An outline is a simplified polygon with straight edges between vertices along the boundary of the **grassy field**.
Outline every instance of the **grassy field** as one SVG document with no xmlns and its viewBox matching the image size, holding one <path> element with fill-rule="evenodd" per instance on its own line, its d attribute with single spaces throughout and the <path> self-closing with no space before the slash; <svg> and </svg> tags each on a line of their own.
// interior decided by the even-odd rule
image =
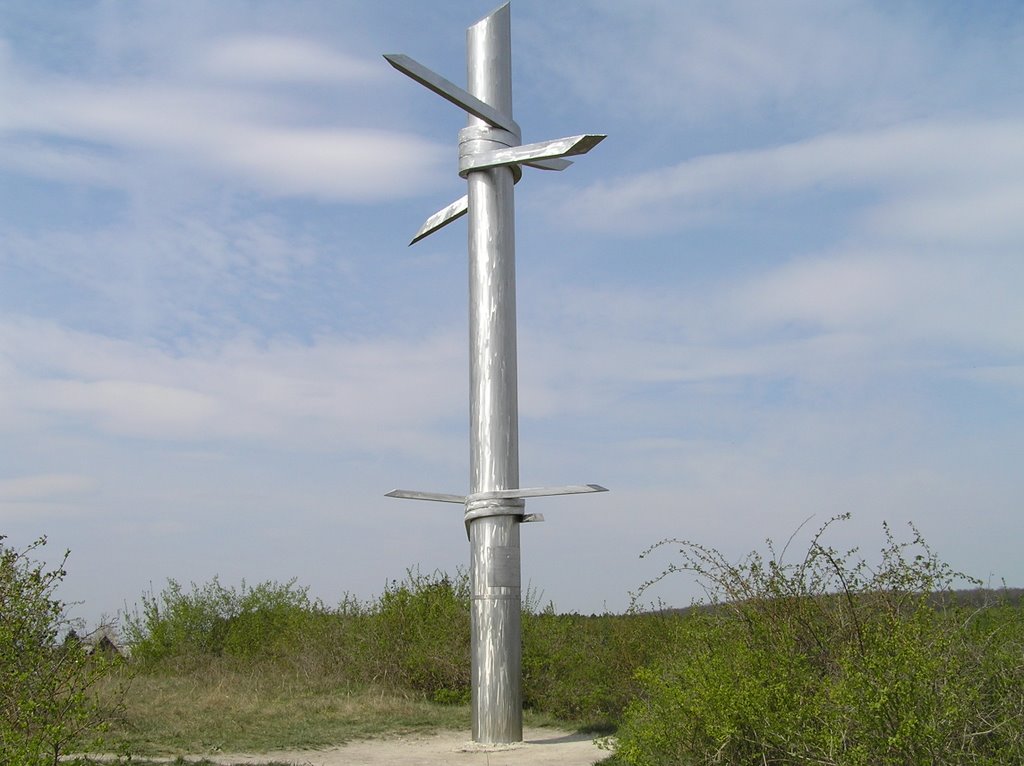
<svg viewBox="0 0 1024 766">
<path fill-rule="evenodd" d="M 1024 763 L 1024 614 L 1017 591 L 953 591 L 955 583 L 973 581 L 949 569 L 914 532 L 910 540 L 898 541 L 888 529 L 880 560 L 869 565 L 854 552 L 841 553 L 822 543 L 826 523 L 805 555 L 788 563 L 771 548 L 732 562 L 713 549 L 679 540 L 661 544 L 678 546 L 678 560 L 659 579 L 685 571 L 706 583 L 712 603 L 689 610 L 584 616 L 528 604 L 523 614 L 523 693 L 527 723 L 617 735 L 617 762 L 646 766 L 709 763 L 816 763 L 834 766 L 896 766 Z M 98 741 L 78 751 L 131 754 L 132 758 L 312 748 L 400 733 L 469 729 L 469 598 L 466 577 L 412 572 L 370 602 L 344 598 L 335 608 L 312 602 L 295 582 L 226 588 L 217 581 L 186 588 L 172 582 L 159 594 L 149 593 L 124 627 L 134 653 L 93 688 L 110 725 Z"/>
<path fill-rule="evenodd" d="M 182 673 L 139 673 L 132 679 L 102 749 L 144 755 L 170 755 L 218 752 L 260 752 L 276 749 L 294 749 L 341 744 L 356 738 L 447 728 L 467 728 L 470 722 L 467 707 L 444 706 L 424 701 L 421 696 L 368 687 L 359 688 L 299 677 L 278 667 L 234 668 L 222 661 L 213 660 Z M 111 705 L 115 700 L 127 669 L 106 680 L 98 693 Z"/>
<path fill-rule="evenodd" d="M 337 609 L 307 602 L 304 591 L 293 584 L 266 584 L 234 590 L 213 582 L 187 589 L 171 584 L 159 595 L 147 595 L 127 631 L 136 652 L 95 688 L 99 701 L 110 712 L 108 729 L 89 751 L 150 757 L 219 752 L 261 752 L 338 745 L 356 739 L 448 729 L 470 730 L 468 612 L 464 578 L 436 574 L 411 574 L 372 602 L 360 604 L 346 599 Z M 650 653 L 657 617 L 557 615 L 550 611 L 524 613 L 524 639 L 531 648 L 524 660 L 524 724 L 608 733 L 631 695 L 631 674 Z"/>
<path fill-rule="evenodd" d="M 471 714 L 467 704 L 441 704 L 426 699 L 422 693 L 378 686 L 356 685 L 330 677 L 313 677 L 297 674 L 293 667 L 277 663 L 241 663 L 230 658 L 207 658 L 191 665 L 148 671 L 127 664 L 105 679 L 95 691 L 107 709 L 116 707 L 110 727 L 91 748 L 92 752 L 121 753 L 139 757 L 169 757 L 192 754 L 258 752 L 335 746 L 359 739 L 452 729 L 469 731 Z M 524 718 L 527 726 L 565 726 L 551 716 L 527 711 Z"/>
</svg>

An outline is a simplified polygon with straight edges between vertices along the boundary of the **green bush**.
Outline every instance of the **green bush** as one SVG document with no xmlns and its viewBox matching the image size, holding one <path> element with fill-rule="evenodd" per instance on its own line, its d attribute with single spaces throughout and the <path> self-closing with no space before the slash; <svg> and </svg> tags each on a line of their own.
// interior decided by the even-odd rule
<svg viewBox="0 0 1024 766">
<path fill-rule="evenodd" d="M 617 725 L 627 704 L 639 691 L 636 671 L 660 655 L 679 618 L 667 613 L 584 616 L 576 614 L 556 614 L 552 606 L 538 613 L 528 612 L 523 615 L 523 691 L 525 707 L 599 729 L 610 729 Z"/>
<path fill-rule="evenodd" d="M 362 677 L 358 680 L 414 690 L 440 703 L 468 703 L 470 691 L 470 599 L 468 575 L 461 571 L 453 578 L 442 572 L 425 575 L 415 570 L 409 570 L 404 581 L 392 581 L 378 599 L 364 607 L 348 632 L 355 667 L 361 668 Z"/>
<path fill-rule="evenodd" d="M 718 551 L 684 541 L 664 541 L 657 546 L 679 543 L 682 560 L 654 580 L 682 570 L 697 574 L 706 587 L 712 603 L 678 624 L 671 655 L 643 669 L 638 677 L 642 692 L 629 706 L 619 734 L 618 759 L 631 764 L 832 764 L 846 766 L 940 764 L 1000 764 L 1024 762 L 1024 627 L 1020 610 L 980 611 L 959 606 L 947 593 L 962 576 L 937 559 L 914 528 L 910 542 L 897 542 L 888 528 L 880 563 L 872 568 L 852 550 L 842 554 L 823 544 L 822 537 L 835 518 L 818 531 L 802 561 L 787 565 L 770 544 L 768 559 L 755 552 L 733 565 Z"/>
<path fill-rule="evenodd" d="M 223 651 L 236 657 L 283 657 L 292 655 L 303 645 L 313 624 L 324 611 L 323 604 L 309 601 L 307 589 L 296 587 L 294 579 L 284 584 L 269 582 L 250 588 L 244 586 L 238 596 L 236 613 L 228 619 Z"/>
<path fill-rule="evenodd" d="M 265 659 L 288 654 L 301 644 L 304 631 L 322 608 L 308 599 L 307 589 L 296 586 L 295 579 L 283 584 L 270 581 L 250 588 L 244 581 L 238 589 L 223 586 L 216 577 L 202 586 L 192 585 L 190 591 L 185 591 L 178 582 L 171 580 L 159 595 L 143 594 L 141 604 L 126 621 L 126 636 L 132 648 L 134 658 L 144 665 L 154 665 L 169 661 L 192 661 L 211 656 Z"/>
<path fill-rule="evenodd" d="M 202 668 L 214 658 L 241 668 L 268 661 L 287 665 L 297 679 L 331 679 L 339 685 L 375 685 L 410 692 L 440 703 L 463 704 L 470 700 L 470 590 L 466 572 L 424 574 L 410 569 L 404 579 L 389 582 L 380 596 L 365 602 L 346 596 L 335 610 L 309 600 L 304 589 L 288 584 L 267 583 L 237 590 L 223 586 L 217 579 L 187 590 L 171 579 L 159 595 L 146 594 L 126 625 L 134 659 L 145 668 L 170 670 Z M 523 693 L 526 708 L 595 727 L 612 728 L 639 687 L 634 673 L 662 652 L 677 616 L 664 614 L 580 616 L 555 614 L 553 606 L 537 613 L 528 593 L 523 616 Z"/>
<path fill-rule="evenodd" d="M 55 597 L 55 591 L 66 575 L 64 567 L 68 557 L 66 552 L 57 568 L 49 569 L 32 559 L 32 555 L 46 544 L 46 538 L 41 538 L 22 551 L 3 545 L 4 536 L 0 535 L 0 750 L 4 763 L 13 766 L 36 766 L 47 763 L 56 765 L 67 748 L 80 744 L 82 737 L 100 727 L 109 711 L 100 708 L 91 700 L 90 691 L 109 668 L 108 659 L 98 656 L 89 656 L 80 642 L 72 639 L 60 641 L 60 634 L 69 632 L 64 603 Z"/>
<path fill-rule="evenodd" d="M 309 600 L 306 589 L 295 586 L 295 580 L 284 584 L 269 582 L 250 587 L 243 583 L 239 589 L 224 587 L 217 578 L 201 586 L 193 584 L 187 591 L 172 579 L 159 595 L 145 594 L 127 623 L 127 636 L 133 648 L 133 658 L 146 667 L 177 669 L 183 665 L 201 664 L 219 656 L 238 663 L 273 661 L 288 664 L 301 676 L 334 677 L 339 683 L 374 684 L 413 691 L 442 702 L 467 702 L 469 693 L 469 580 L 463 573 L 454 578 L 440 572 L 428 576 L 411 569 L 404 581 L 392 581 L 375 601 L 364 603 L 347 596 L 335 611 Z"/>
</svg>

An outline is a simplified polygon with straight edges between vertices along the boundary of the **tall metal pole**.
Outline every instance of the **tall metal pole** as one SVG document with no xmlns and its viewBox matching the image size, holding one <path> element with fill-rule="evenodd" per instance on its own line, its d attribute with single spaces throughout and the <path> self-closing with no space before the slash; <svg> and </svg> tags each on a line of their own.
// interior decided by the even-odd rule
<svg viewBox="0 0 1024 766">
<path fill-rule="evenodd" d="M 605 136 L 585 135 L 521 146 L 521 132 L 512 115 L 510 11 L 507 4 L 467 29 L 468 90 L 462 89 L 404 55 L 386 55 L 393 66 L 469 113 L 468 124 L 459 134 L 459 174 L 467 180 L 468 194 L 431 217 L 414 237 L 413 243 L 468 212 L 470 359 L 470 493 L 466 496 L 395 489 L 389 496 L 462 503 L 470 545 L 472 722 L 473 741 L 490 744 L 522 741 L 520 524 L 543 518 L 524 514 L 525 497 L 604 491 L 598 484 L 550 488 L 524 489 L 519 487 L 514 215 L 514 184 L 522 175 L 521 165 L 560 171 L 572 164 L 562 157 L 585 153 Z"/>
<path fill-rule="evenodd" d="M 519 488 L 513 171 L 508 165 L 467 173 L 469 221 L 468 225 L 470 329 L 471 494 Z M 472 733 L 474 741 L 498 744 L 522 740 L 520 523 L 524 501 L 512 498 L 487 500 L 487 515 L 469 521 L 471 564 Z M 467 29 L 469 93 L 512 117 L 510 9 L 507 5 Z M 460 136 L 460 155 L 500 150 L 520 141 L 471 114 Z"/>
</svg>

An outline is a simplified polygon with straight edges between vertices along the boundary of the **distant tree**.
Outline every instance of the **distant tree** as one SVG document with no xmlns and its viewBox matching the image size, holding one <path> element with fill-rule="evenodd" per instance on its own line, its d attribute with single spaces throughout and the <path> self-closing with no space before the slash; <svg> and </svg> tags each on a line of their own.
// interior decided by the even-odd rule
<svg viewBox="0 0 1024 766">
<path fill-rule="evenodd" d="M 0 535 L 0 751 L 3 763 L 18 766 L 56 765 L 67 748 L 78 744 L 81 736 L 99 725 L 103 714 L 87 693 L 111 665 L 104 657 L 89 657 L 77 634 L 70 633 L 64 602 L 55 597 L 55 591 L 66 575 L 65 566 L 69 553 L 65 553 L 59 565 L 51 569 L 33 559 L 33 554 L 47 544 L 44 536 L 21 551 L 4 544 L 5 536 Z"/>
</svg>

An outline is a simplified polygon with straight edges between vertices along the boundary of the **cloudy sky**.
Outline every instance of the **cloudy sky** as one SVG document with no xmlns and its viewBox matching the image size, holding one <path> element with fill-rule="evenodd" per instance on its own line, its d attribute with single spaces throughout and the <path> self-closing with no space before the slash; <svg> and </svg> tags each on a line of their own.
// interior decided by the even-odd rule
<svg viewBox="0 0 1024 766">
<path fill-rule="evenodd" d="M 523 578 L 563 610 L 622 609 L 633 590 L 672 557 L 637 555 L 661 537 L 686 537 L 735 556 L 841 512 L 854 514 L 829 539 L 878 551 L 885 519 L 901 533 L 910 520 L 949 563 L 995 584 L 1024 585 L 1024 521 L 1024 7 L 1016 2 L 535 2 L 512 2 L 515 114 L 526 143 L 589 131 L 609 139 L 561 175 L 527 169 L 516 190 L 522 484 L 528 487 L 597 481 L 613 490 L 606 495 L 530 501 L 548 520 L 523 529 Z M 460 84 L 465 82 L 465 28 L 494 8 L 494 0 L 455 2 L 152 2 L 0 0 L 0 532 L 18 546 L 47 533 L 51 552 L 72 549 L 65 596 L 89 619 L 115 612 L 167 578 L 204 583 L 297 579 L 330 604 L 347 591 L 369 598 L 411 566 L 454 572 L 469 556 L 459 507 L 384 499 L 394 487 L 464 493 L 468 479 L 466 228 L 462 220 L 409 249 L 408 240 L 426 217 L 465 192 L 456 170 L 461 112 L 390 68 L 380 54 L 405 53 Z M 656 595 L 687 604 L 696 586 L 678 577 Z"/>
</svg>

